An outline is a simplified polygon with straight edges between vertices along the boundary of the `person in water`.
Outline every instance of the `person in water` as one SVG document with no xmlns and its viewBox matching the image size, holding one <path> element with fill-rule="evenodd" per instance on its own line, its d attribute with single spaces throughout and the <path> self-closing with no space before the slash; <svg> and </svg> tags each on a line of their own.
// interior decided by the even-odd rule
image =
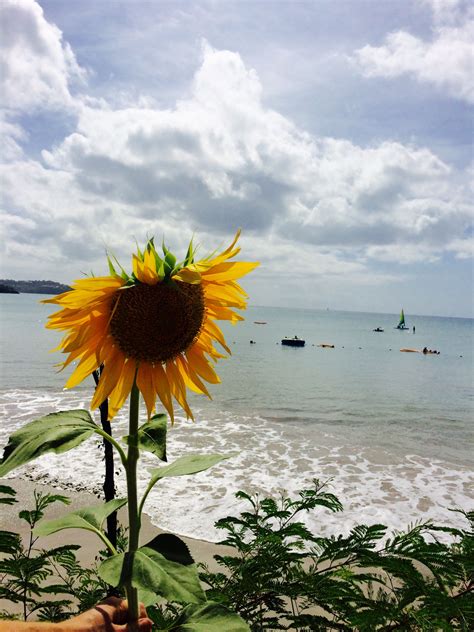
<svg viewBox="0 0 474 632">
<path fill-rule="evenodd" d="M 415 326 L 413 326 L 413 334 L 415 334 Z"/>
</svg>

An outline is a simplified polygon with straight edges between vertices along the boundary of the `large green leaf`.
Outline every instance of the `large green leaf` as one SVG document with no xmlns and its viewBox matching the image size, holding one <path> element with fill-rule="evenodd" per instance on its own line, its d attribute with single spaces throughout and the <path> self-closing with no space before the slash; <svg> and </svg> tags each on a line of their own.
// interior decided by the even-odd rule
<svg viewBox="0 0 474 632">
<path fill-rule="evenodd" d="M 141 595 L 147 595 L 148 605 L 157 599 L 149 600 L 150 590 L 169 601 L 176 601 L 182 603 L 200 603 L 205 601 L 205 596 L 200 584 L 196 567 L 194 564 L 186 566 L 168 560 L 159 553 L 148 547 L 142 547 L 135 552 L 133 558 L 132 585 L 140 590 L 146 591 Z M 130 557 L 125 552 L 108 558 L 101 564 L 98 570 L 99 575 L 104 581 L 113 586 L 117 586 L 124 583 L 123 562 L 130 563 Z"/>
<path fill-rule="evenodd" d="M 142 425 L 138 430 L 138 447 L 141 449 L 152 453 L 163 461 L 167 461 L 166 452 L 167 416 L 164 414 L 157 414 L 151 418 L 148 422 Z M 122 439 L 128 444 L 128 436 L 126 436 Z"/>
<path fill-rule="evenodd" d="M 101 531 L 103 522 L 111 514 L 127 503 L 127 498 L 122 499 L 115 499 L 99 505 L 85 508 L 77 510 L 59 518 L 47 521 L 41 521 L 35 528 L 33 533 L 37 536 L 46 536 L 64 529 L 75 528 L 80 528 L 96 532 Z"/>
<path fill-rule="evenodd" d="M 0 479 L 12 470 L 31 461 L 48 452 L 63 453 L 77 446 L 91 436 L 96 429 L 96 425 L 87 410 L 75 410 L 52 413 L 27 424 L 12 434 L 9 438 L 8 444 L 4 449 L 3 458 L 0 464 Z"/>
<path fill-rule="evenodd" d="M 221 604 L 211 601 L 201 605 L 190 605 L 185 608 L 181 614 L 174 630 L 181 632 L 250 632 L 250 629 L 246 622 L 238 615 L 231 611 Z"/>
<path fill-rule="evenodd" d="M 161 554 L 167 559 L 183 565 L 189 565 L 194 563 L 194 560 L 186 543 L 177 536 L 173 534 L 164 533 L 158 535 L 146 544 L 145 546 L 154 550 Z"/>
<path fill-rule="evenodd" d="M 236 453 L 225 455 L 220 455 L 216 454 L 208 455 L 198 455 L 184 456 L 177 459 L 171 464 L 160 468 L 152 469 L 151 476 L 149 487 L 154 485 L 160 479 L 167 477 L 189 475 L 203 471 L 222 461 L 233 457 Z"/>
</svg>

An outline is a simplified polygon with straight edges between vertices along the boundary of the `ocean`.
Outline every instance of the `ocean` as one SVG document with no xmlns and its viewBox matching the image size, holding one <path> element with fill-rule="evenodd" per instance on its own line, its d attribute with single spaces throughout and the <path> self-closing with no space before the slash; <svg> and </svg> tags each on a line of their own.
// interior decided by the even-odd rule
<svg viewBox="0 0 474 632">
<path fill-rule="evenodd" d="M 238 453 L 232 459 L 196 476 L 165 479 L 150 495 L 145 509 L 156 525 L 180 534 L 217 542 L 221 534 L 213 527 L 216 519 L 235 514 L 243 507 L 234 497 L 238 490 L 276 496 L 282 492 L 295 496 L 315 478 L 328 482 L 328 490 L 336 494 L 344 505 L 344 513 L 330 514 L 324 509 L 307 518 L 308 525 L 318 534 L 346 534 L 356 523 L 383 523 L 398 531 L 417 521 L 432 520 L 453 525 L 464 524 L 450 508 L 473 509 L 473 380 L 473 319 L 415 316 L 405 309 L 408 331 L 395 330 L 399 315 L 259 307 L 251 307 L 243 314 L 247 320 L 236 326 L 222 326 L 233 355 L 216 366 L 223 383 L 211 388 L 212 401 L 196 396 L 189 397 L 195 416 L 194 424 L 179 414 L 168 434 L 168 459 L 191 453 Z M 54 365 L 63 359 L 62 353 L 49 353 L 59 342 L 59 334 L 43 327 L 52 307 L 39 304 L 40 295 L 0 295 L 1 343 L 0 448 L 6 444 L 9 434 L 25 423 L 50 412 L 75 408 L 87 408 L 93 391 L 92 378 L 70 392 L 62 389 L 68 374 L 56 372 Z M 93 438 L 79 448 L 64 455 L 47 455 L 16 472 L 35 480 L 95 491 L 101 487 L 103 469 L 101 444 Z M 145 490 L 149 469 L 160 463 L 147 454 L 140 460 L 139 485 Z M 126 435 L 127 411 L 123 410 L 113 422 L 114 437 Z M 284 347 L 279 343 L 284 336 L 305 338 L 305 348 Z M 401 347 L 421 348 L 439 349 L 439 356 L 400 352 Z M 117 463 L 119 494 L 125 492 L 125 478 Z M 375 327 L 385 328 L 383 333 L 372 332 Z M 319 344 L 332 344 L 335 348 L 321 348 Z"/>
</svg>

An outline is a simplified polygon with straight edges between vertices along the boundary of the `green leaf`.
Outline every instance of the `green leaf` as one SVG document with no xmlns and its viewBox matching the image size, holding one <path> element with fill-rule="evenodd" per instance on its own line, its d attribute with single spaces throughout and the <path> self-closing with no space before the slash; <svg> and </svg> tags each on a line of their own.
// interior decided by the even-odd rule
<svg viewBox="0 0 474 632">
<path fill-rule="evenodd" d="M 192 557 L 188 547 L 183 540 L 173 534 L 159 534 L 149 542 L 145 546 L 154 550 L 161 554 L 168 560 L 184 565 L 189 565 L 194 563 L 194 559 Z"/>
<path fill-rule="evenodd" d="M 95 506 L 77 510 L 59 518 L 47 521 L 43 521 L 35 527 L 33 532 L 37 536 L 46 536 L 64 529 L 75 528 L 80 528 L 96 532 L 101 531 L 102 525 L 106 518 L 115 511 L 127 503 L 127 498 L 115 499 L 108 502 Z"/>
<path fill-rule="evenodd" d="M 6 494 L 6 497 L 0 497 L 0 504 L 12 505 L 17 502 L 18 502 L 15 497 L 17 492 L 9 486 L 4 485 L 0 485 L 0 494 Z"/>
<path fill-rule="evenodd" d="M 140 590 L 151 591 L 169 601 L 176 601 L 182 603 L 192 603 L 196 604 L 205 601 L 205 596 L 199 581 L 197 570 L 194 564 L 185 566 L 169 560 L 159 553 L 148 547 L 140 547 L 133 556 L 132 585 Z M 124 583 L 124 565 L 132 562 L 131 556 L 127 553 L 122 553 L 108 558 L 101 564 L 98 570 L 99 576 L 107 583 L 113 586 L 117 586 Z M 152 603 L 147 597 L 148 603 Z"/>
<path fill-rule="evenodd" d="M 138 430 L 138 445 L 140 449 L 153 453 L 156 456 L 163 461 L 167 462 L 166 452 L 167 415 L 163 414 L 157 414 L 150 419 L 150 421 L 142 425 Z M 122 439 L 128 444 L 128 436 L 126 436 Z"/>
<path fill-rule="evenodd" d="M 16 552 L 21 548 L 21 539 L 19 534 L 13 532 L 0 530 L 0 552 L 5 554 L 12 555 Z"/>
<path fill-rule="evenodd" d="M 241 617 L 224 606 L 215 602 L 210 601 L 202 605 L 189 605 L 184 609 L 176 623 L 178 624 L 176 629 L 180 632 L 223 632 L 250 632 L 250 627 Z"/>
<path fill-rule="evenodd" d="M 228 455 L 220 455 L 216 454 L 210 455 L 196 455 L 184 456 L 177 459 L 171 464 L 151 471 L 151 477 L 149 486 L 153 486 L 159 480 L 166 477 L 189 475 L 206 470 L 218 463 L 222 461 L 230 458 L 236 455 L 236 453 L 232 453 Z"/>
<path fill-rule="evenodd" d="M 8 444 L 4 449 L 3 458 L 0 464 L 0 479 L 12 470 L 31 461 L 48 452 L 63 453 L 79 445 L 93 434 L 97 428 L 88 411 L 84 410 L 72 410 L 49 414 L 27 424 L 12 434 L 9 438 Z"/>
</svg>

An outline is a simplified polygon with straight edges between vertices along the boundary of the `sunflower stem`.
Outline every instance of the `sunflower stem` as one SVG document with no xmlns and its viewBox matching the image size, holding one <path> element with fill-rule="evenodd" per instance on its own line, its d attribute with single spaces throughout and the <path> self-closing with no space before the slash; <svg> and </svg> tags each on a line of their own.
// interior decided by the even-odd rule
<svg viewBox="0 0 474 632">
<path fill-rule="evenodd" d="M 137 493 L 137 462 L 139 457 L 138 438 L 139 408 L 139 391 L 134 380 L 130 398 L 129 425 L 128 450 L 126 466 L 128 504 L 129 530 L 129 542 L 128 549 L 129 563 L 127 566 L 125 586 L 128 603 L 129 615 L 129 622 L 134 624 L 138 619 L 138 596 L 137 589 L 132 586 L 132 575 L 134 555 L 138 548 L 140 525 L 140 520 L 138 512 Z"/>
</svg>

